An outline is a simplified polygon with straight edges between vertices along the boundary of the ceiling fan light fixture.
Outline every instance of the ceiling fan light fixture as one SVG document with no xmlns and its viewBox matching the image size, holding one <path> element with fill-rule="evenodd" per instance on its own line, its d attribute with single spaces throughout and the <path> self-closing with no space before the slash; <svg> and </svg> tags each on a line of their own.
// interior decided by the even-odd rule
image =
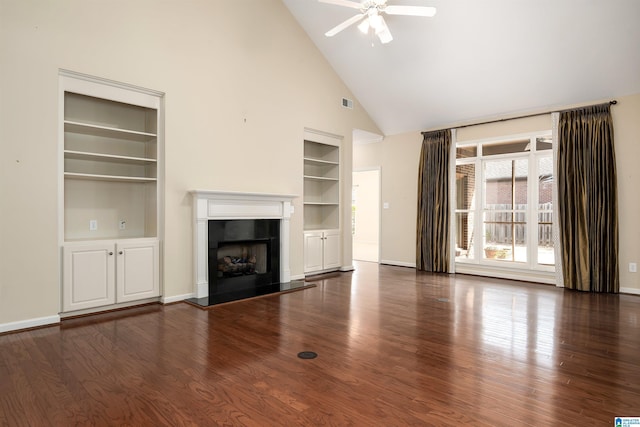
<svg viewBox="0 0 640 427">
<path fill-rule="evenodd" d="M 436 11 L 435 7 L 391 5 L 387 5 L 387 0 L 362 0 L 358 2 L 351 0 L 318 0 L 319 2 L 337 5 L 355 9 L 359 9 L 360 13 L 339 24 L 325 33 L 326 37 L 331 37 L 348 27 L 362 20 L 362 21 L 357 27 L 361 33 L 367 34 L 372 29 L 383 44 L 389 43 L 393 38 L 382 14 L 395 15 L 422 16 L 430 17 L 435 15 Z"/>
<path fill-rule="evenodd" d="M 394 39 L 393 38 L 389 29 L 385 21 L 381 16 L 380 19 L 379 26 L 380 27 L 376 28 L 375 32 L 379 39 L 382 44 L 385 44 L 390 42 Z"/>
<path fill-rule="evenodd" d="M 376 33 L 381 43 L 384 44 L 391 42 L 393 38 L 389 30 L 387 29 L 386 29 L 384 30 Z"/>
<path fill-rule="evenodd" d="M 369 20 L 367 19 L 363 21 L 357 26 L 357 27 L 360 32 L 364 34 L 367 34 L 369 31 L 370 27 Z"/>
<path fill-rule="evenodd" d="M 371 14 L 368 19 L 369 24 L 376 32 L 376 33 L 383 30 L 386 26 L 382 17 L 376 13 L 377 14 Z"/>
</svg>

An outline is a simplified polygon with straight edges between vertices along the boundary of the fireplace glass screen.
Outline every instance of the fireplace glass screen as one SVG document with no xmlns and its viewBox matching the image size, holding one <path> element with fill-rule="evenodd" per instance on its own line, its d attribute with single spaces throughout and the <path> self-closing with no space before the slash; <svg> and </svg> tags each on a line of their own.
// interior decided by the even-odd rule
<svg viewBox="0 0 640 427">
<path fill-rule="evenodd" d="M 228 244 L 221 242 L 217 252 L 217 277 L 222 278 L 267 273 L 268 263 L 268 250 L 267 243 L 261 242 L 232 243 Z"/>
</svg>

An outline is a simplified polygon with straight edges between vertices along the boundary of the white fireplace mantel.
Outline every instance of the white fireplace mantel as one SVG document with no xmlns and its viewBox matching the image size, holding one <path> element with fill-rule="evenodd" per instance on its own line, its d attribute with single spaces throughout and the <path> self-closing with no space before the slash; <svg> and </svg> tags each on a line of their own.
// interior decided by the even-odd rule
<svg viewBox="0 0 640 427">
<path fill-rule="evenodd" d="M 290 282 L 290 218 L 293 210 L 291 201 L 298 196 L 279 194 L 237 192 L 206 190 L 194 190 L 190 192 L 193 197 L 194 227 L 195 293 L 197 298 L 208 297 L 208 220 L 246 219 L 280 219 L 280 282 L 285 283 Z"/>
</svg>

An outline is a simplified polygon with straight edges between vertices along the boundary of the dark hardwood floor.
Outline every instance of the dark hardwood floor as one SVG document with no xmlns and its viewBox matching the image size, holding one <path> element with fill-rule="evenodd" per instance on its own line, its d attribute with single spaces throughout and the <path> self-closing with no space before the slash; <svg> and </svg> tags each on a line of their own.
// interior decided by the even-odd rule
<svg viewBox="0 0 640 427">
<path fill-rule="evenodd" d="M 358 262 L 355 271 L 319 281 L 317 287 L 297 292 L 238 302 L 204 310 L 182 303 L 165 306 L 156 305 L 64 321 L 62 325 L 0 336 L 0 426 L 136 425 L 181 425 L 312 426 L 331 425 L 394 426 L 416 425 L 541 426 L 572 425 L 612 426 L 614 416 L 640 416 L 640 296 L 583 294 L 547 286 L 468 276 L 419 273 L 412 269 Z M 300 351 L 315 351 L 319 357 L 307 361 L 296 357 Z"/>
</svg>

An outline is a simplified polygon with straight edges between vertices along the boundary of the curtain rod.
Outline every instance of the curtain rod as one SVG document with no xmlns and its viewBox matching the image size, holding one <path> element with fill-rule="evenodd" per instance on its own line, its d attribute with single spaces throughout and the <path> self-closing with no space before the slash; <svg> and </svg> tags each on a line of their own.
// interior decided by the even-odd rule
<svg viewBox="0 0 640 427">
<path fill-rule="evenodd" d="M 422 135 L 433 132 L 450 129 L 457 129 L 481 125 L 501 122 L 518 119 L 533 117 L 550 114 L 556 112 L 566 112 L 573 111 L 585 108 L 603 105 L 616 105 L 618 100 L 613 100 L 604 103 L 589 105 L 567 109 L 559 110 L 552 110 L 544 112 L 536 113 L 514 117 L 505 118 L 475 123 L 473 123 L 457 126 L 453 126 L 450 128 L 437 129 L 428 131 L 421 132 Z"/>
</svg>

